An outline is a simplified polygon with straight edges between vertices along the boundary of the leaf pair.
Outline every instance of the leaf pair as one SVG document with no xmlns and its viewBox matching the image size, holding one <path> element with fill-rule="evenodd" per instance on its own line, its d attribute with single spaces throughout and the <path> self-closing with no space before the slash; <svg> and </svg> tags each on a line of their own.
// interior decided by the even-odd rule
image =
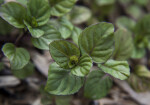
<svg viewBox="0 0 150 105">
<path fill-rule="evenodd" d="M 75 75 L 79 76 L 83 76 L 87 75 L 90 70 L 91 66 L 92 66 L 92 62 L 90 57 L 88 55 L 84 55 L 80 57 L 80 50 L 75 45 L 71 43 L 66 41 L 61 40 L 59 41 L 55 41 L 50 44 L 50 53 L 52 57 L 59 66 L 66 69 L 71 69 L 71 72 Z"/>
</svg>

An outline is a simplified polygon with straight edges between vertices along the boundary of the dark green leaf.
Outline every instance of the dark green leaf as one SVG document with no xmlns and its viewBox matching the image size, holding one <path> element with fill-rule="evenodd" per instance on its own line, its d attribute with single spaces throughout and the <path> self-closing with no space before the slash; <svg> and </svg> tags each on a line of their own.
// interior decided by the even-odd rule
<svg viewBox="0 0 150 105">
<path fill-rule="evenodd" d="M 105 97 L 108 93 L 112 85 L 112 81 L 110 77 L 108 76 L 103 72 L 99 70 L 97 70 L 90 72 L 90 73 L 87 78 L 84 89 L 84 96 L 86 96 L 88 98 L 95 99 L 99 99 Z"/>
<path fill-rule="evenodd" d="M 23 79 L 33 74 L 34 72 L 34 66 L 30 61 L 24 68 L 17 70 L 12 70 L 13 75 L 14 75 L 18 78 Z"/>
<path fill-rule="evenodd" d="M 115 50 L 113 54 L 115 54 L 113 56 L 115 60 L 125 60 L 129 58 L 130 57 L 131 57 L 133 50 L 133 43 L 132 34 L 128 31 L 125 29 L 120 29 L 116 31 L 114 35 L 115 43 Z"/>
<path fill-rule="evenodd" d="M 48 24 L 46 25 L 41 27 L 40 30 L 41 28 L 44 32 L 44 35 L 38 38 L 32 38 L 32 42 L 34 46 L 40 49 L 45 50 L 49 50 L 49 45 L 52 41 L 60 39 L 62 39 L 61 36 L 60 32 L 55 28 L 54 27 L 54 26 Z"/>
<path fill-rule="evenodd" d="M 128 64 L 127 61 L 122 61 L 108 60 L 107 62 L 103 64 L 99 64 L 98 67 L 104 71 L 104 72 L 109 74 L 115 77 L 116 78 L 121 79 L 119 80 L 124 80 L 128 78 L 130 74 L 130 69 Z"/>
<path fill-rule="evenodd" d="M 9 23 L 14 26 L 18 28 L 24 28 L 25 26 L 23 22 L 23 18 L 24 20 L 26 13 L 26 11 L 25 6 L 24 8 L 21 4 L 14 2 L 9 2 L 3 5 L 2 6 L 1 10 L 2 14 L 2 18 L 4 19 Z"/>
<path fill-rule="evenodd" d="M 71 70 L 68 70 L 61 68 L 55 63 L 54 63 L 50 65 L 49 70 L 47 84 L 45 88 L 46 90 L 47 91 L 52 94 L 57 95 L 67 95 L 76 93 L 82 86 L 83 84 L 83 80 L 84 82 L 83 78 L 78 77 L 71 74 L 70 71 Z"/>
<path fill-rule="evenodd" d="M 49 3 L 51 7 L 51 14 L 54 16 L 61 16 L 65 14 L 70 11 L 76 2 L 78 0 L 49 0 Z"/>
<path fill-rule="evenodd" d="M 85 53 L 89 54 L 92 58 L 94 62 L 101 63 L 105 62 L 111 57 L 113 50 L 113 42 L 114 42 L 113 38 L 114 26 L 110 23 L 102 22 L 91 26 L 87 28 L 80 34 L 79 39 L 79 46 L 82 53 L 82 54 Z"/>
<path fill-rule="evenodd" d="M 53 41 L 50 45 L 50 53 L 52 57 L 59 66 L 65 68 L 71 68 L 77 64 L 78 63 L 78 59 L 80 56 L 80 52 L 78 48 L 79 47 L 77 47 L 72 43 L 62 40 L 58 40 L 60 41 Z"/>
<path fill-rule="evenodd" d="M 11 69 L 15 69 L 16 70 L 21 69 L 26 65 L 27 65 L 30 59 L 30 56 L 27 50 L 23 48 L 17 48 L 11 43 L 7 43 L 3 46 L 2 50 L 5 56 L 10 60 L 11 68 Z"/>
<path fill-rule="evenodd" d="M 81 77 L 85 76 L 89 73 L 92 66 L 92 60 L 87 54 L 82 56 L 81 56 L 79 60 L 79 62 L 76 67 L 74 67 L 71 71 L 71 73 L 77 76 L 81 76 Z"/>
</svg>

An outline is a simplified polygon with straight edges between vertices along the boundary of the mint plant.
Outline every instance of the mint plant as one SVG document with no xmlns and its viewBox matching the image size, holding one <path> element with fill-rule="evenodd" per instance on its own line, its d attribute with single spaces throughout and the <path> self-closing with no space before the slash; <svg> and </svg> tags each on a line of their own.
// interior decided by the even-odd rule
<svg viewBox="0 0 150 105">
<path fill-rule="evenodd" d="M 126 49 L 127 46 L 126 41 L 127 39 L 131 43 L 130 32 L 128 37 L 123 43 L 125 44 L 121 49 L 119 45 L 123 34 L 122 30 L 115 31 L 113 24 L 105 22 L 101 22 L 90 26 L 84 29 L 83 31 L 79 28 L 73 25 L 64 15 L 70 11 L 74 4 L 75 4 L 76 0 L 29 0 L 25 2 L 21 1 L 17 2 L 9 2 L 5 4 L 4 3 L 0 9 L 1 17 L 10 24 L 19 29 L 23 29 L 31 34 L 31 40 L 34 46 L 40 49 L 45 50 L 49 50 L 51 55 L 55 62 L 51 64 L 50 63 L 47 83 L 45 89 L 49 93 L 55 95 L 69 95 L 78 92 L 81 87 L 84 86 L 84 95 L 89 98 L 94 99 L 98 99 L 106 96 L 110 89 L 112 85 L 112 78 L 116 78 L 122 80 L 124 80 L 128 78 L 130 74 L 129 66 L 126 60 L 130 55 L 131 52 L 130 49 L 123 53 L 122 49 Z M 24 48 L 20 47 L 15 43 L 7 43 L 3 46 L 2 50 L 5 56 L 9 59 L 11 68 L 14 75 L 21 74 L 25 74 L 23 70 L 27 70 L 27 72 L 32 73 L 33 64 L 31 64 L 29 52 Z M 97 71 L 92 69 L 93 65 L 97 67 Z M 24 76 L 19 75 L 18 78 L 23 78 Z M 21 34 L 21 37 L 24 37 L 24 34 Z M 69 40 L 72 38 L 73 42 Z M 27 74 L 25 77 L 29 75 Z"/>
<path fill-rule="evenodd" d="M 102 22 L 97 24 L 96 24 L 89 27 L 82 31 L 83 32 L 79 35 L 78 42 L 78 47 L 72 43 L 67 41 L 61 40 L 54 41 L 50 43 L 49 47 L 51 56 L 55 61 L 55 63 L 51 64 L 49 68 L 48 78 L 46 88 L 45 88 L 49 93 L 57 95 L 67 95 L 75 93 L 83 86 L 85 81 L 84 94 L 86 97 L 94 99 L 98 99 L 106 95 L 111 87 L 112 86 L 112 82 L 110 75 L 116 78 L 123 80 L 128 78 L 130 73 L 129 70 L 129 66 L 127 62 L 128 61 L 116 61 L 111 59 L 112 53 L 113 55 L 114 45 L 113 46 L 114 39 L 114 28 L 112 24 L 110 23 Z M 98 65 L 99 69 L 98 70 L 90 71 L 93 64 L 94 64 Z M 87 78 L 86 82 L 85 78 Z"/>
</svg>

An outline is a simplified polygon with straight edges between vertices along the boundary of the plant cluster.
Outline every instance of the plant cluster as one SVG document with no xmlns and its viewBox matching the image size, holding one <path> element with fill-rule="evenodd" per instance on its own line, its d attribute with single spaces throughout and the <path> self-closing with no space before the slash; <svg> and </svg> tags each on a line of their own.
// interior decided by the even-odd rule
<svg viewBox="0 0 150 105">
<path fill-rule="evenodd" d="M 56 16 L 58 17 L 63 15 L 69 11 L 74 4 L 75 4 L 76 0 L 67 0 L 59 1 L 49 0 L 51 1 L 43 0 L 30 0 L 24 4 L 21 4 L 17 2 L 9 2 L 1 6 L 1 17 L 9 23 L 17 28 L 21 28 L 25 30 L 25 31 L 29 31 L 31 35 L 31 39 L 34 46 L 40 49 L 44 49 L 49 50 L 52 57 L 55 61 L 55 63 L 51 64 L 49 68 L 48 78 L 45 90 L 51 94 L 58 95 L 66 95 L 73 94 L 79 91 L 79 90 L 85 83 L 84 90 L 84 96 L 94 99 L 99 99 L 107 94 L 112 85 L 112 81 L 109 75 L 117 78 L 123 80 L 128 78 L 130 73 L 129 68 L 127 61 L 119 61 L 113 60 L 112 56 L 114 51 L 115 47 L 117 47 L 117 42 L 114 47 L 114 27 L 111 23 L 101 22 L 94 25 L 88 27 L 82 31 L 71 23 L 64 17 L 61 17 L 57 20 L 55 19 L 56 22 L 51 21 L 50 16 Z M 28 51 L 23 48 L 17 47 L 12 43 L 7 43 L 3 46 L 2 50 L 5 55 L 10 61 L 11 69 L 14 71 L 23 71 L 20 69 L 30 69 L 26 67 L 32 67 L 30 63 L 30 55 Z M 93 64 L 97 66 L 99 70 L 91 70 Z M 64 39 L 72 38 L 76 45 L 69 41 Z M 116 32 L 115 34 L 121 34 Z M 87 79 L 85 82 L 85 77 Z"/>
<path fill-rule="evenodd" d="M 6 43 L 2 48 L 4 55 L 9 59 L 10 63 L 10 67 L 14 75 L 20 78 L 24 78 L 33 72 L 34 65 L 31 63 L 29 51 L 22 47 L 18 47 L 18 40 L 22 37 L 24 37 L 26 32 L 30 33 L 31 43 L 37 48 L 43 50 L 49 50 L 51 56 L 55 62 L 49 65 L 49 69 L 47 82 L 44 90 L 50 94 L 57 95 L 69 95 L 78 92 L 81 87 L 84 87 L 84 96 L 88 98 L 94 99 L 98 99 L 106 96 L 111 88 L 112 84 L 112 78 L 116 78 L 122 80 L 124 80 L 128 78 L 130 74 L 130 70 L 129 65 L 127 61 L 130 58 L 134 59 L 141 58 L 146 54 L 146 49 L 150 48 L 149 39 L 149 26 L 150 20 L 149 22 L 150 15 L 147 15 L 142 18 L 136 23 L 136 21 L 127 17 L 121 17 L 117 19 L 116 24 L 119 29 L 115 30 L 113 23 L 103 22 L 97 22 L 99 21 L 96 17 L 92 17 L 92 14 L 97 14 L 97 5 L 102 8 L 111 8 L 101 13 L 104 15 L 99 19 L 102 20 L 112 7 L 117 0 L 111 0 L 108 2 L 105 0 L 94 0 L 94 3 L 90 5 L 91 0 L 82 0 L 85 2 L 92 8 L 93 13 L 87 8 L 82 6 L 75 6 L 76 0 L 16 0 L 16 2 L 10 2 L 2 4 L 3 2 L 0 1 L 1 6 L 0 9 L 0 23 L 5 25 L 0 27 L 0 28 L 5 30 L 0 31 L 2 35 L 6 34 L 10 31 L 7 30 L 12 30 L 12 25 L 16 28 L 21 30 L 20 34 L 14 43 Z M 147 68 L 138 65 L 136 73 L 140 76 L 150 77 Z M 91 25 L 83 30 L 73 24 L 77 25 L 84 22 L 89 19 L 90 21 L 86 24 L 97 23 L 92 25 Z M 133 80 L 141 80 L 133 77 L 136 76 L 131 76 L 130 80 L 131 86 Z M 138 4 L 143 5 L 141 1 L 136 0 L 133 2 Z M 130 3 L 123 0 L 118 0 L 123 4 Z M 0 62 L 0 67 L 4 66 Z M 8 29 L 4 29 L 5 26 Z M 135 88 L 137 86 L 132 86 Z M 26 75 L 19 75 L 24 74 Z M 145 79 L 142 80 L 146 81 Z"/>
</svg>

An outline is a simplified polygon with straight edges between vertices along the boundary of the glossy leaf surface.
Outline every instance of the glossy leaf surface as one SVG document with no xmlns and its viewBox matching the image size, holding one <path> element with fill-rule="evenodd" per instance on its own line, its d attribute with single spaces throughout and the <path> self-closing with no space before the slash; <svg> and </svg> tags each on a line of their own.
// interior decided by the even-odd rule
<svg viewBox="0 0 150 105">
<path fill-rule="evenodd" d="M 108 60 L 107 62 L 103 64 L 99 64 L 98 67 L 106 73 L 110 74 L 111 75 L 116 78 L 121 79 L 119 80 L 124 80 L 128 78 L 130 74 L 130 71 L 129 66 L 127 62 L 128 61 L 122 61 Z"/>
<path fill-rule="evenodd" d="M 106 61 L 111 57 L 113 50 L 113 42 L 114 42 L 113 38 L 114 26 L 110 23 L 102 22 L 91 26 L 87 28 L 80 34 L 79 39 L 79 46 L 82 53 L 82 54 L 85 53 L 89 54 L 89 56 L 91 56 L 93 61 L 97 63 L 102 63 Z"/>
<path fill-rule="evenodd" d="M 25 26 L 23 22 L 23 18 L 24 19 L 26 14 L 26 10 L 25 7 L 18 3 L 14 2 L 9 2 L 3 5 L 2 6 L 1 10 L 0 10 L 2 13 L 2 18 L 6 20 L 6 21 L 12 25 L 17 28 L 24 28 Z"/>
</svg>

